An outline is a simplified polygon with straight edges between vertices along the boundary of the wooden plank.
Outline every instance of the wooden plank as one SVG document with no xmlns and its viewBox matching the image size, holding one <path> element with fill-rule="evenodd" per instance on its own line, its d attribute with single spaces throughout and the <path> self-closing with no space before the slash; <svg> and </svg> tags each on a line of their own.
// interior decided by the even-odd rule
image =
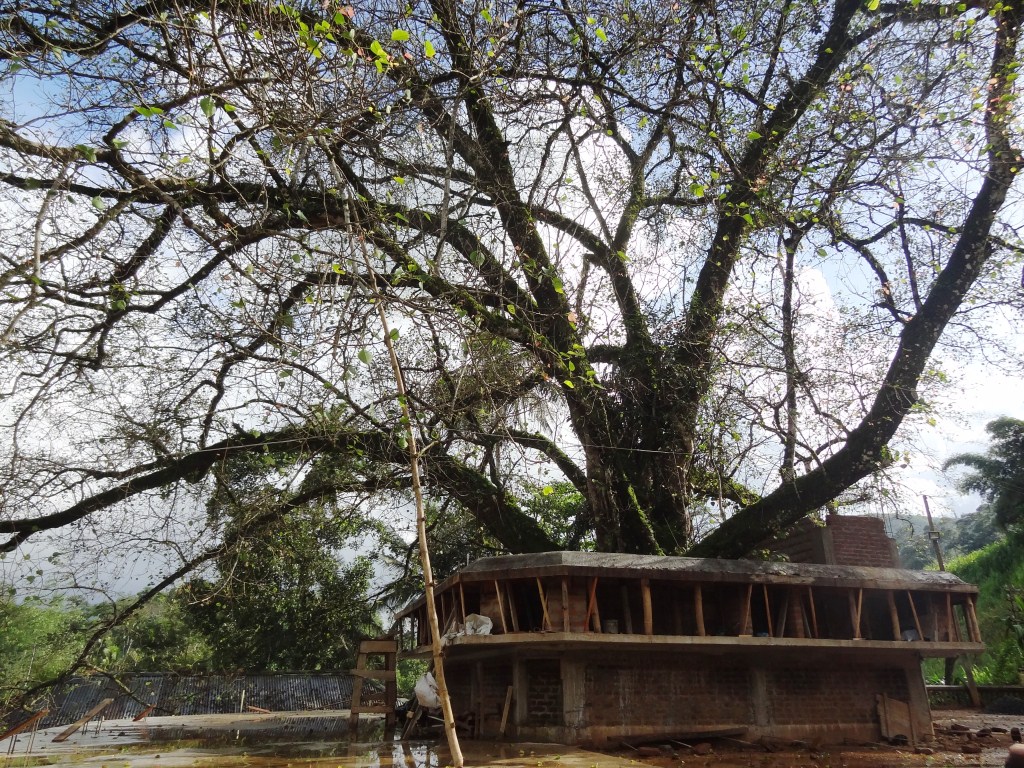
<svg viewBox="0 0 1024 768">
<path fill-rule="evenodd" d="M 464 624 L 466 620 L 466 611 L 465 596 L 462 581 L 458 585 L 459 591 L 459 595 L 462 623 Z"/>
<path fill-rule="evenodd" d="M 499 736 L 503 737 L 505 733 L 510 712 L 513 696 L 514 686 L 510 685 L 507 688 L 499 730 Z"/>
<path fill-rule="evenodd" d="M 392 714 L 394 711 L 394 707 L 386 705 L 359 705 L 358 708 L 354 705 L 350 711 L 352 715 L 367 714 Z M 357 717 L 353 722 L 358 722 Z"/>
<path fill-rule="evenodd" d="M 632 614 L 631 610 L 627 585 L 623 584 L 620 588 L 620 594 L 624 619 L 624 628 L 626 634 L 633 634 Z"/>
<path fill-rule="evenodd" d="M 815 607 L 813 591 L 812 587 L 808 586 L 807 590 L 810 610 L 812 634 L 813 639 L 819 639 L 819 632 L 816 614 L 816 607 Z"/>
<path fill-rule="evenodd" d="M 374 653 L 397 653 L 398 649 L 398 644 L 396 640 L 388 639 L 389 640 L 376 639 L 371 640 L 363 640 L 360 644 L 359 653 L 363 654 Z"/>
<path fill-rule="evenodd" d="M 649 579 L 643 577 L 641 584 L 643 608 L 644 635 L 653 635 L 653 609 L 650 585 Z"/>
<path fill-rule="evenodd" d="M 542 625 L 542 629 L 551 631 L 552 627 L 547 607 L 547 603 L 541 579 L 537 576 L 536 582 L 540 598 L 541 605 L 543 613 Z"/>
<path fill-rule="evenodd" d="M 886 594 L 890 616 L 894 640 L 902 640 L 902 635 L 894 593 L 890 590 L 886 590 Z"/>
<path fill-rule="evenodd" d="M 146 718 L 152 711 L 156 709 L 157 704 L 153 704 L 148 706 L 144 709 L 137 715 L 133 718 L 133 722 L 138 722 Z M 0 740 L 4 739 L 0 736 Z"/>
<path fill-rule="evenodd" d="M 505 635 L 508 631 L 505 617 L 505 613 L 503 603 L 501 586 L 498 580 L 494 580 L 494 585 L 495 589 L 502 632 Z"/>
<path fill-rule="evenodd" d="M 853 591 L 849 591 L 847 594 L 849 614 L 851 625 L 851 633 L 853 639 L 861 639 L 860 624 L 860 615 L 857 606 L 857 599 Z"/>
<path fill-rule="evenodd" d="M 906 593 L 913 617 L 916 630 L 919 638 L 923 640 L 924 636 L 916 607 L 914 603 L 913 597 L 911 592 L 908 589 Z"/>
<path fill-rule="evenodd" d="M 91 709 L 82 717 L 59 734 L 52 741 L 56 743 L 65 741 L 78 730 L 108 707 L 115 700 L 112 698 L 105 698 L 98 704 Z"/>
<path fill-rule="evenodd" d="M 588 631 L 592 625 L 594 632 L 602 632 L 599 615 L 597 608 L 596 591 L 598 580 L 597 576 L 591 579 L 588 597 L 588 605 L 586 615 L 584 622 L 584 631 Z"/>
<path fill-rule="evenodd" d="M 568 578 L 563 576 L 561 580 L 561 598 L 562 620 L 562 627 L 564 632 L 571 632 L 570 622 Z"/>
<path fill-rule="evenodd" d="M 768 634 L 769 638 L 774 636 L 773 623 L 770 602 L 768 593 L 767 584 L 762 585 L 764 607 L 766 616 Z"/>
<path fill-rule="evenodd" d="M 0 734 L 0 741 L 16 735 L 30 728 L 45 717 L 49 713 L 49 709 L 43 709 L 17 725 Z"/>
<path fill-rule="evenodd" d="M 702 637 L 706 635 L 702 594 L 702 589 L 700 584 L 695 584 L 694 589 L 695 617 L 698 636 Z"/>
<path fill-rule="evenodd" d="M 350 675 L 357 678 L 385 681 L 397 679 L 395 670 L 363 668 L 364 669 L 357 668 L 349 670 Z"/>
<path fill-rule="evenodd" d="M 244 708 L 249 712 L 261 714 L 271 714 L 272 710 L 251 705 L 248 705 Z"/>
</svg>

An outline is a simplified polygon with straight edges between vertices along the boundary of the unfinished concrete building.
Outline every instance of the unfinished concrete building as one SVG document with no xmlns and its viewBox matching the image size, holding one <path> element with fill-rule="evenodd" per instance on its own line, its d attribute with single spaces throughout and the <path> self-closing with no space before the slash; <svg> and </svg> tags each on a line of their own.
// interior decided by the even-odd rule
<svg viewBox="0 0 1024 768">
<path fill-rule="evenodd" d="M 808 526 L 780 545 L 791 557 L 787 563 L 569 552 L 494 557 L 478 560 L 437 586 L 440 625 L 449 630 L 444 666 L 455 712 L 471 723 L 474 736 L 592 744 L 657 737 L 715 735 L 864 741 L 899 735 L 918 743 L 932 738 L 930 712 L 921 669 L 921 659 L 978 653 L 983 648 L 974 609 L 977 589 L 948 573 L 901 570 L 880 519 L 836 517 L 825 527 Z M 430 640 L 422 598 L 400 613 L 404 647 L 427 656 Z M 490 635 L 452 632 L 474 613 L 492 619 Z"/>
</svg>

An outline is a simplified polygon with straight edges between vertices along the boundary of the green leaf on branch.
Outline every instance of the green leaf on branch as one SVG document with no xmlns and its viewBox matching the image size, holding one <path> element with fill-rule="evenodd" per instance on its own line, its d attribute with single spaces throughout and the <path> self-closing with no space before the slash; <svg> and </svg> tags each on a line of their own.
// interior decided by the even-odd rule
<svg viewBox="0 0 1024 768">
<path fill-rule="evenodd" d="M 216 106 L 214 100 L 208 96 L 204 96 L 200 101 L 200 106 L 204 115 L 208 118 L 213 116 Z"/>
<path fill-rule="evenodd" d="M 369 365 L 372 358 L 372 354 L 367 349 L 363 348 L 358 351 L 357 356 L 360 361 L 364 364 Z"/>
<path fill-rule="evenodd" d="M 432 58 L 435 56 L 436 52 L 434 45 L 428 40 L 424 40 L 424 53 L 427 58 Z"/>
<path fill-rule="evenodd" d="M 408 31 L 401 29 L 394 29 L 391 33 L 391 40 L 398 42 L 405 42 L 410 39 L 410 35 Z"/>
</svg>

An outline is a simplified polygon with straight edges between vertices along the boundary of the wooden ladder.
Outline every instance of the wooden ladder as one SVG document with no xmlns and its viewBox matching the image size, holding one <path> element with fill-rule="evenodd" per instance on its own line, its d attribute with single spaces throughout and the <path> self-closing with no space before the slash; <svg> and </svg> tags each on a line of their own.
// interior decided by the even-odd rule
<svg viewBox="0 0 1024 768">
<path fill-rule="evenodd" d="M 361 641 L 356 666 L 350 673 L 354 678 L 352 698 L 350 710 L 350 731 L 356 731 L 360 714 L 385 714 L 386 724 L 389 728 L 395 724 L 395 707 L 397 703 L 397 682 L 396 671 L 398 648 L 398 641 L 394 638 L 380 638 Z M 383 703 L 363 703 L 364 680 L 376 680 L 384 682 Z M 371 657 L 383 657 L 383 668 L 369 668 L 368 663 Z M 381 695 L 375 693 L 370 697 L 371 701 L 381 699 Z"/>
</svg>

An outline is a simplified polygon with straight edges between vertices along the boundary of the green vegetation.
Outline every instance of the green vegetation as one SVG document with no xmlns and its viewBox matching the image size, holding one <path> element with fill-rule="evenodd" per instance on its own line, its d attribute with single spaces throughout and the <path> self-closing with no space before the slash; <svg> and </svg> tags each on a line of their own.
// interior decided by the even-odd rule
<svg viewBox="0 0 1024 768">
<path fill-rule="evenodd" d="M 979 682 L 1008 683 L 1019 683 L 1019 672 L 1024 670 L 1024 532 L 1012 531 L 1005 538 L 948 563 L 948 569 L 964 580 L 978 585 L 980 591 L 977 610 L 982 636 L 988 649 L 978 660 L 976 671 Z"/>
</svg>

